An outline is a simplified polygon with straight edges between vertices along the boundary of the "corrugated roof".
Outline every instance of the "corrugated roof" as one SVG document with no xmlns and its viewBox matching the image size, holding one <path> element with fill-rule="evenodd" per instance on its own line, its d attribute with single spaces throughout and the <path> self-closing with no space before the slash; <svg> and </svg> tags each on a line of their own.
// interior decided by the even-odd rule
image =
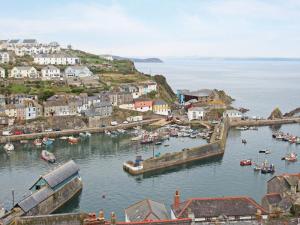
<svg viewBox="0 0 300 225">
<path fill-rule="evenodd" d="M 43 187 L 43 188 L 36 192 L 35 192 L 18 203 L 17 206 L 18 206 L 25 212 L 27 212 L 45 200 L 54 193 L 51 189 L 47 187 Z"/>
<path fill-rule="evenodd" d="M 77 173 L 78 173 L 79 169 L 78 165 L 72 160 L 59 167 L 47 174 L 41 177 L 48 183 L 48 185 L 52 188 L 53 188 L 60 184 L 67 179 L 73 175 Z"/>
<path fill-rule="evenodd" d="M 125 212 L 130 222 L 138 222 L 146 220 L 162 220 L 169 219 L 168 212 L 164 204 L 148 199 L 144 200 L 136 203 L 126 209 L 125 208 Z"/>
</svg>

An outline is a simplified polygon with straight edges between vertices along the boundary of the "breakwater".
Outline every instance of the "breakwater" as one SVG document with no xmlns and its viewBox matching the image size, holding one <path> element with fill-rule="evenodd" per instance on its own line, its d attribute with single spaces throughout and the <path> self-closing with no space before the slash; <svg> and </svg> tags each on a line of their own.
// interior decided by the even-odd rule
<svg viewBox="0 0 300 225">
<path fill-rule="evenodd" d="M 230 122 L 230 126 L 232 127 L 243 126 L 265 126 L 276 125 L 285 124 L 300 123 L 300 117 L 291 117 L 287 118 L 277 119 L 270 120 L 272 119 L 256 120 L 248 120 L 234 121 Z"/>
<path fill-rule="evenodd" d="M 136 166 L 131 162 L 127 162 L 123 164 L 123 169 L 127 172 L 133 175 L 137 175 L 156 170 L 162 169 L 179 165 L 190 162 L 206 159 L 217 156 L 223 155 L 227 138 L 228 131 L 229 127 L 229 124 L 227 120 L 223 121 L 215 127 L 213 136 L 215 137 L 211 139 L 211 143 L 204 145 L 192 148 L 185 148 L 178 152 L 170 153 L 166 153 L 159 157 L 152 157 L 143 161 L 140 165 Z"/>
<path fill-rule="evenodd" d="M 28 140 L 34 139 L 46 136 L 52 138 L 56 138 L 62 136 L 66 136 L 71 135 L 78 134 L 82 132 L 98 133 L 102 133 L 106 130 L 111 131 L 119 129 L 128 129 L 137 126 L 147 125 L 157 121 L 158 119 L 150 119 L 148 120 L 147 120 L 136 122 L 126 124 L 122 124 L 115 126 L 111 126 L 95 128 L 74 129 L 71 129 L 59 131 L 44 132 L 27 134 L 17 135 L 5 136 L 1 136 L 0 139 L 0 143 L 5 143 L 9 141 L 13 141 Z"/>
</svg>

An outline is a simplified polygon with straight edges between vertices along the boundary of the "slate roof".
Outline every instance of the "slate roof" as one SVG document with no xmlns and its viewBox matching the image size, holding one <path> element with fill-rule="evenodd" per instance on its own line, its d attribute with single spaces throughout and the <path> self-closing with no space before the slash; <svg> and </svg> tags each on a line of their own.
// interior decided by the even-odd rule
<svg viewBox="0 0 300 225">
<path fill-rule="evenodd" d="M 164 100 L 158 99 L 160 100 L 155 100 L 153 104 L 156 105 L 167 105 L 167 104 Z"/>
<path fill-rule="evenodd" d="M 185 219 L 169 220 L 162 220 L 150 221 L 132 222 L 117 222 L 116 225 L 191 225 L 192 223 L 192 219 L 188 218 L 183 218 Z"/>
<path fill-rule="evenodd" d="M 125 209 L 125 212 L 129 221 L 134 222 L 138 222 L 146 220 L 165 220 L 169 219 L 168 212 L 164 204 L 148 199 L 144 200 L 136 203 Z"/>
<path fill-rule="evenodd" d="M 267 194 L 263 197 L 268 201 L 268 203 L 272 205 L 274 204 L 278 204 L 282 199 L 280 194 L 278 193 L 269 193 L 271 194 Z"/>
<path fill-rule="evenodd" d="M 43 66 L 42 70 L 47 70 L 49 69 L 56 70 L 60 69 L 52 65 L 48 65 L 44 67 Z"/>
<path fill-rule="evenodd" d="M 18 206 L 25 212 L 27 212 L 36 206 L 40 203 L 47 199 L 47 198 L 53 194 L 53 192 L 51 189 L 47 187 L 43 187 L 43 188 L 36 192 L 35 192 L 18 203 L 17 204 L 16 206 Z"/>
<path fill-rule="evenodd" d="M 267 214 L 266 210 L 261 206 L 256 203 L 252 198 L 248 197 L 240 196 L 242 197 L 234 197 L 212 198 L 194 198 L 186 201 L 180 204 L 175 210 L 172 205 L 172 210 L 177 218 L 184 218 L 188 217 L 188 211 L 194 212 L 195 218 L 203 218 L 218 217 L 222 215 L 231 216 L 255 216 L 258 209 L 261 210 L 262 214 Z"/>
<path fill-rule="evenodd" d="M 62 165 L 54 170 L 43 176 L 42 177 L 48 184 L 51 188 L 53 188 L 60 184 L 67 179 L 73 175 L 79 172 L 79 168 L 77 164 L 72 160 L 71 160 L 66 163 Z"/>
<path fill-rule="evenodd" d="M 24 39 L 23 42 L 25 44 L 30 44 L 37 43 L 37 40 L 35 39 Z"/>
</svg>

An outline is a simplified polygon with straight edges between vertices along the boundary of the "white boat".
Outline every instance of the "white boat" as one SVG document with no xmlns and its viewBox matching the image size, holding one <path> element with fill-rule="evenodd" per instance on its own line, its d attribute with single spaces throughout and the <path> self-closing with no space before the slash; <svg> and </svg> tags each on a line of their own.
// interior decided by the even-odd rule
<svg viewBox="0 0 300 225">
<path fill-rule="evenodd" d="M 84 133 L 79 133 L 79 136 L 82 137 L 91 137 L 91 133 L 87 132 L 82 132 Z"/>
<path fill-rule="evenodd" d="M 58 139 L 63 140 L 67 140 L 68 138 L 69 137 L 63 136 Z"/>
<path fill-rule="evenodd" d="M 107 135 L 111 135 L 111 132 L 107 130 L 105 130 L 105 134 Z"/>
<path fill-rule="evenodd" d="M 41 158 L 46 161 L 50 163 L 55 163 L 56 159 L 53 153 L 49 152 L 50 151 L 43 150 L 41 154 Z"/>
<path fill-rule="evenodd" d="M 138 141 L 142 139 L 144 137 L 140 136 L 135 137 L 131 138 L 131 141 Z"/>
<path fill-rule="evenodd" d="M 7 143 L 4 145 L 4 149 L 6 152 L 10 152 L 14 150 L 14 145 L 11 143 Z"/>
</svg>

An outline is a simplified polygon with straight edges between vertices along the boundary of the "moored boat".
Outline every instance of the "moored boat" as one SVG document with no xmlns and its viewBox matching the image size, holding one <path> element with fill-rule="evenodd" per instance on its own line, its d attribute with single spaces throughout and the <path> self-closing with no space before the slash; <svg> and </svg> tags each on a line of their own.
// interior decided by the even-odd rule
<svg viewBox="0 0 300 225">
<path fill-rule="evenodd" d="M 297 154 L 293 152 L 289 154 L 288 154 L 284 157 L 282 159 L 290 162 L 294 162 L 297 161 Z"/>
<path fill-rule="evenodd" d="M 251 166 L 252 164 L 252 160 L 248 159 L 246 160 L 244 160 L 240 161 L 240 166 Z"/>
<path fill-rule="evenodd" d="M 47 146 L 49 146 L 53 144 L 53 140 L 48 138 L 49 137 L 44 137 L 42 141 L 43 144 Z"/>
<path fill-rule="evenodd" d="M 33 143 L 35 146 L 41 146 L 42 144 L 42 140 L 40 139 L 35 139 Z"/>
<path fill-rule="evenodd" d="M 275 168 L 274 164 L 270 164 L 269 166 L 269 164 L 266 160 L 262 165 L 261 172 L 262 174 L 273 173 L 275 172 Z"/>
<path fill-rule="evenodd" d="M 53 153 L 49 152 L 50 151 L 43 150 L 41 153 L 41 158 L 46 161 L 50 163 L 55 163 L 56 159 Z"/>
<path fill-rule="evenodd" d="M 79 141 L 79 139 L 72 136 L 68 137 L 68 143 L 73 144 L 77 144 Z"/>
<path fill-rule="evenodd" d="M 14 150 L 14 145 L 13 144 L 9 142 L 10 143 L 6 143 L 4 146 L 4 150 L 7 152 L 15 151 Z"/>
<path fill-rule="evenodd" d="M 20 143 L 22 144 L 26 144 L 30 141 L 26 140 L 20 140 Z"/>
</svg>

